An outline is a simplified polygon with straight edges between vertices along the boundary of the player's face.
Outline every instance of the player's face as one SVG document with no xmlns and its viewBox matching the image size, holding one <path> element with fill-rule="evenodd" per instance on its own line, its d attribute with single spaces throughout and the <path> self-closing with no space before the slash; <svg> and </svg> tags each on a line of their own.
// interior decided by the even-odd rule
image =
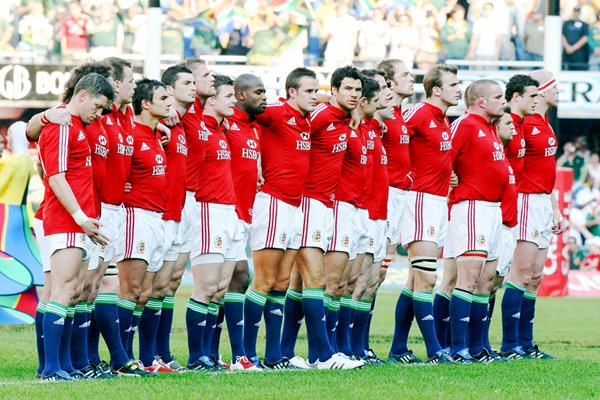
<svg viewBox="0 0 600 400">
<path fill-rule="evenodd" d="M 442 84 L 440 90 L 440 100 L 448 106 L 453 106 L 457 105 L 461 97 L 461 89 L 456 75 L 451 73 L 442 73 Z"/>
<path fill-rule="evenodd" d="M 492 85 L 488 87 L 489 93 L 485 98 L 485 111 L 487 115 L 491 118 L 496 118 L 501 116 L 504 114 L 504 110 L 506 103 L 502 89 L 499 85 Z"/>
<path fill-rule="evenodd" d="M 171 107 L 173 103 L 173 97 L 169 95 L 168 91 L 164 87 L 159 87 L 154 90 L 152 102 L 148 102 L 148 110 L 151 115 L 158 118 L 163 119 L 169 116 Z"/>
<path fill-rule="evenodd" d="M 88 94 L 85 90 L 78 93 L 80 103 L 79 112 L 79 116 L 84 124 L 90 124 L 95 119 L 102 116 L 103 110 L 108 107 L 109 103 L 110 103 L 107 97 L 102 95 L 93 97 Z"/>
<path fill-rule="evenodd" d="M 363 105 L 362 108 L 363 113 L 366 118 L 373 118 L 374 114 L 378 110 L 380 106 L 379 101 L 380 103 L 380 92 L 378 92 L 369 102 L 364 96 L 361 100 Z"/>
<path fill-rule="evenodd" d="M 502 142 L 505 144 L 512 140 L 514 129 L 513 121 L 510 113 L 504 113 L 497 122 L 496 125 L 498 136 Z"/>
<path fill-rule="evenodd" d="M 217 93 L 213 98 L 213 107 L 216 113 L 224 117 L 228 117 L 234 115 L 234 108 L 236 101 L 233 86 L 229 85 L 223 85 L 218 88 Z"/>
<path fill-rule="evenodd" d="M 192 104 L 195 100 L 196 88 L 194 79 L 192 73 L 179 73 L 173 87 L 172 93 L 175 101 L 181 104 Z"/>
<path fill-rule="evenodd" d="M 538 102 L 538 91 L 537 87 L 533 86 L 526 87 L 522 96 L 519 96 L 519 98 L 517 106 L 524 117 L 528 115 L 533 115 Z"/>
<path fill-rule="evenodd" d="M 379 85 L 380 89 L 380 97 L 379 101 L 380 105 L 384 108 L 393 105 L 393 98 L 392 89 L 389 87 L 387 82 L 383 76 L 379 75 L 375 75 L 374 78 Z"/>
<path fill-rule="evenodd" d="M 192 70 L 193 76 L 195 80 L 196 90 L 196 95 L 202 98 L 207 98 L 216 94 L 214 83 L 214 78 L 208 69 L 206 65 L 201 64 L 197 64 L 195 68 Z"/>
<path fill-rule="evenodd" d="M 133 96 L 136 85 L 132 69 L 128 67 L 124 67 L 123 73 L 123 77 L 121 81 L 116 81 L 115 86 L 117 89 L 119 101 L 123 104 L 131 104 Z"/>
<path fill-rule="evenodd" d="M 407 97 L 411 96 L 414 92 L 414 78 L 410 72 L 407 66 L 403 63 L 396 63 L 396 69 L 394 75 L 394 82 L 393 92 L 402 97 Z"/>
<path fill-rule="evenodd" d="M 337 102 L 344 111 L 351 111 L 355 109 L 358 105 L 362 92 L 362 83 L 359 79 L 355 79 L 347 77 L 341 81 L 339 88 L 332 88 L 332 93 L 335 98 Z"/>
<path fill-rule="evenodd" d="M 266 90 L 261 80 L 243 92 L 244 98 L 243 100 L 245 107 L 255 115 L 260 114 L 264 112 L 266 108 L 267 102 Z"/>
<path fill-rule="evenodd" d="M 297 106 L 301 111 L 306 113 L 311 112 L 315 109 L 317 103 L 318 81 L 314 78 L 305 76 L 299 79 L 298 89 L 290 88 L 290 100 L 294 100 Z"/>
<path fill-rule="evenodd" d="M 549 107 L 556 107 L 558 103 L 559 90 L 557 85 L 554 85 L 556 86 L 550 88 L 545 91 L 544 96 L 546 102 Z"/>
</svg>

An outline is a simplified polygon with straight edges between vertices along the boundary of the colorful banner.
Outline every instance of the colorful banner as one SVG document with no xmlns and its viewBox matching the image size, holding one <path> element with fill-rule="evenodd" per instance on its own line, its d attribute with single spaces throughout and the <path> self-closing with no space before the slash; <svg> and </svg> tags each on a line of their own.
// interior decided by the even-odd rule
<svg viewBox="0 0 600 400">
<path fill-rule="evenodd" d="M 568 283 L 568 295 L 574 297 L 600 297 L 600 271 L 587 271 L 571 270 L 569 274 Z"/>
</svg>

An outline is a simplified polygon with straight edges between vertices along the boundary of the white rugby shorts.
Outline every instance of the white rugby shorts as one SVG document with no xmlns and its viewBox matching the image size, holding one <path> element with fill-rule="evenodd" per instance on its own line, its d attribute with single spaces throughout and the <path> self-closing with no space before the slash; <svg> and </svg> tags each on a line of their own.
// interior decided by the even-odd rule
<svg viewBox="0 0 600 400">
<path fill-rule="evenodd" d="M 101 230 L 109 239 L 109 243 L 104 246 L 99 246 L 98 252 L 98 256 L 102 258 L 104 261 L 109 262 L 115 257 L 117 248 L 119 241 L 119 234 L 120 230 L 119 227 L 123 225 L 125 221 L 125 210 L 122 206 L 118 206 L 102 203 L 100 221 L 102 225 Z"/>
<path fill-rule="evenodd" d="M 241 237 L 241 240 L 237 241 L 236 250 L 233 252 L 236 254 L 235 261 L 247 261 L 248 258 L 246 252 L 246 248 L 249 240 L 250 224 L 240 219 L 238 220 Z"/>
<path fill-rule="evenodd" d="M 516 247 L 516 239 L 518 231 L 518 226 L 512 227 L 508 227 L 503 224 L 500 230 L 500 235 L 497 270 L 499 276 L 504 277 L 508 274 L 512 261 Z"/>
<path fill-rule="evenodd" d="M 200 217 L 200 233 L 194 237 L 191 253 L 191 259 L 206 254 L 221 254 L 227 260 L 234 260 L 237 256 L 236 252 L 239 241 L 243 239 L 238 217 L 235 209 L 235 205 L 230 205 L 200 202 L 198 206 Z"/>
<path fill-rule="evenodd" d="M 333 216 L 333 224 L 332 237 L 326 251 L 346 252 L 349 256 L 349 260 L 356 258 L 358 243 L 360 219 L 358 212 L 358 208 L 349 203 L 337 201 L 334 203 Z"/>
<path fill-rule="evenodd" d="M 500 235 L 500 231 L 502 224 L 502 215 L 500 207 L 500 203 L 496 203 L 476 200 L 466 200 L 452 205 L 449 225 L 449 229 L 451 238 L 451 251 L 455 258 L 467 252 L 472 251 L 481 251 L 487 253 L 487 260 L 496 260 L 498 257 L 498 251 Z"/>
<path fill-rule="evenodd" d="M 84 233 L 74 233 L 62 233 L 47 235 L 45 236 L 47 245 L 49 250 L 50 258 L 56 251 L 60 250 L 75 247 L 83 250 L 82 260 L 89 260 L 96 246 L 88 236 Z"/>
<path fill-rule="evenodd" d="M 141 259 L 147 262 L 147 272 L 157 272 L 162 266 L 164 252 L 165 226 L 161 213 L 151 211 L 139 208 L 129 207 L 125 207 L 125 223 L 121 225 L 120 240 L 117 250 L 117 261 L 122 261 L 128 259 Z"/>
<path fill-rule="evenodd" d="M 33 222 L 33 228 L 35 233 L 36 239 L 40 253 L 41 263 L 43 268 L 43 272 L 50 272 L 50 251 L 48 245 L 47 240 L 44 234 L 43 221 L 34 217 Z"/>
<path fill-rule="evenodd" d="M 378 262 L 382 261 L 385 257 L 387 248 L 387 232 L 388 232 L 386 220 L 368 220 L 371 227 L 369 230 L 370 237 L 369 240 L 369 244 L 366 252 L 373 255 L 374 259 L 373 262 Z"/>
<path fill-rule="evenodd" d="M 164 252 L 163 261 L 176 261 L 181 250 L 181 245 L 179 231 L 182 226 L 180 222 L 171 220 L 164 220 L 165 229 Z"/>
<path fill-rule="evenodd" d="M 534 243 L 541 249 L 548 248 L 552 235 L 552 225 L 553 215 L 551 198 L 549 194 L 538 194 L 518 193 L 518 208 L 519 212 L 518 216 L 519 230 L 517 239 Z"/>
<path fill-rule="evenodd" d="M 400 231 L 401 235 L 402 245 L 406 247 L 413 242 L 424 241 L 428 241 L 436 243 L 438 247 L 443 246 L 448 224 L 448 209 L 446 197 L 433 195 L 428 193 L 408 191 L 405 196 L 405 204 L 401 218 L 402 222 Z"/>
<path fill-rule="evenodd" d="M 374 228 L 369 217 L 368 211 L 367 209 L 357 208 L 358 212 L 357 229 L 357 237 L 356 244 L 357 242 L 356 254 L 362 254 L 366 253 L 369 247 L 371 240 L 372 235 L 371 230 Z"/>
<path fill-rule="evenodd" d="M 320 248 L 325 252 L 332 237 L 333 225 L 333 210 L 320 201 L 309 197 L 303 196 L 302 198 L 301 207 L 303 218 L 300 247 L 309 247 Z"/>
<path fill-rule="evenodd" d="M 386 235 L 391 244 L 395 244 L 400 243 L 400 236 L 402 217 L 406 202 L 406 191 L 392 187 L 389 187 L 388 208 L 388 230 Z"/>
<path fill-rule="evenodd" d="M 191 252 L 193 242 L 195 237 L 200 234 L 200 220 L 198 204 L 195 199 L 195 193 L 192 191 L 186 191 L 186 195 L 184 207 L 182 210 L 180 225 L 178 231 L 178 241 L 180 244 L 180 253 L 187 253 Z"/>
<path fill-rule="evenodd" d="M 296 249 L 300 247 L 303 218 L 301 208 L 291 205 L 276 198 L 267 193 L 259 192 L 256 196 L 253 208 L 253 217 L 250 229 L 250 246 L 253 251 L 268 249 L 280 249 L 285 250 L 289 248 Z"/>
</svg>

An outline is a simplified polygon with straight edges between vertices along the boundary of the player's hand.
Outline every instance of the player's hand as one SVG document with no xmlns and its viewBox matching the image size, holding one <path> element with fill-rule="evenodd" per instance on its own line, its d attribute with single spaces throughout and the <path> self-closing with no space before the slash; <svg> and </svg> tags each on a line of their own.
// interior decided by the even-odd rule
<svg viewBox="0 0 600 400">
<path fill-rule="evenodd" d="M 180 119 L 175 108 L 172 107 L 168 118 L 162 120 L 167 127 L 172 127 L 176 125 L 180 122 Z"/>
<path fill-rule="evenodd" d="M 161 143 L 164 147 L 165 146 L 170 142 L 171 135 L 171 131 L 168 127 L 161 123 L 158 123 L 157 127 L 157 131 L 162 135 Z"/>
<path fill-rule="evenodd" d="M 225 132 L 229 131 L 230 127 L 230 125 L 227 119 L 225 119 L 227 118 L 223 119 L 222 125 L 224 132 Z"/>
<path fill-rule="evenodd" d="M 46 111 L 46 117 L 51 123 L 61 125 L 72 126 L 72 117 L 66 108 L 53 108 Z"/>
<path fill-rule="evenodd" d="M 127 182 L 125 184 L 124 191 L 125 193 L 129 193 L 132 189 L 132 187 L 131 183 Z"/>
<path fill-rule="evenodd" d="M 566 227 L 566 225 L 560 212 L 560 210 L 556 209 L 553 212 L 553 219 L 552 226 L 551 230 L 554 235 L 558 235 L 565 231 Z"/>
<path fill-rule="evenodd" d="M 450 182 L 450 186 L 451 188 L 455 188 L 458 186 L 459 182 L 459 180 L 457 176 L 453 171 L 451 174 Z"/>
<path fill-rule="evenodd" d="M 361 120 L 360 116 L 357 109 L 355 109 L 351 111 L 351 120 L 349 126 L 350 128 L 355 130 L 359 128 Z"/>
<path fill-rule="evenodd" d="M 400 189 L 405 191 L 409 190 L 414 182 L 414 175 L 413 171 L 410 171 L 404 178 L 400 184 Z"/>
<path fill-rule="evenodd" d="M 87 235 L 91 239 L 93 243 L 101 245 L 107 245 L 110 239 L 100 231 L 101 224 L 97 219 L 89 218 L 85 223 L 81 225 Z"/>
<path fill-rule="evenodd" d="M 257 186 L 256 191 L 259 192 L 264 184 L 265 182 L 265 181 L 264 177 L 263 177 L 261 172 L 259 171 L 258 175 Z"/>
</svg>

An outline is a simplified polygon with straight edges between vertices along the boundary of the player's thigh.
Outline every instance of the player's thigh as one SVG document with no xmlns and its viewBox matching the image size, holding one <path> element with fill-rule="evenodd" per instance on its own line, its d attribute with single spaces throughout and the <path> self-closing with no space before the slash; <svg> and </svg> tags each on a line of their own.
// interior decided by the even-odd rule
<svg viewBox="0 0 600 400">
<path fill-rule="evenodd" d="M 250 273 L 248 263 L 245 259 L 241 261 L 236 261 L 231 281 L 228 288 L 229 292 L 243 293 L 246 291 L 250 281 Z"/>
<path fill-rule="evenodd" d="M 348 261 L 348 253 L 344 252 L 339 252 L 335 251 L 326 253 L 324 257 L 324 268 L 327 288 L 334 289 L 338 287 L 342 279 L 346 265 Z"/>
<path fill-rule="evenodd" d="M 323 253 L 322 249 L 309 247 L 311 248 L 302 248 L 300 249 L 296 258 L 296 262 L 304 283 L 304 287 L 311 288 L 320 287 L 324 286 L 324 280 Z"/>
<path fill-rule="evenodd" d="M 457 271 L 456 288 L 465 290 L 470 292 L 474 291 L 477 281 L 481 274 L 486 259 L 482 257 L 471 257 L 462 255 L 456 258 Z"/>
<path fill-rule="evenodd" d="M 269 291 L 276 281 L 279 273 L 279 267 L 284 256 L 284 250 L 280 249 L 264 249 L 253 251 L 252 253 L 254 268 L 254 275 L 252 285 L 253 288 L 262 291 L 266 291 L 265 294 Z"/>
</svg>

